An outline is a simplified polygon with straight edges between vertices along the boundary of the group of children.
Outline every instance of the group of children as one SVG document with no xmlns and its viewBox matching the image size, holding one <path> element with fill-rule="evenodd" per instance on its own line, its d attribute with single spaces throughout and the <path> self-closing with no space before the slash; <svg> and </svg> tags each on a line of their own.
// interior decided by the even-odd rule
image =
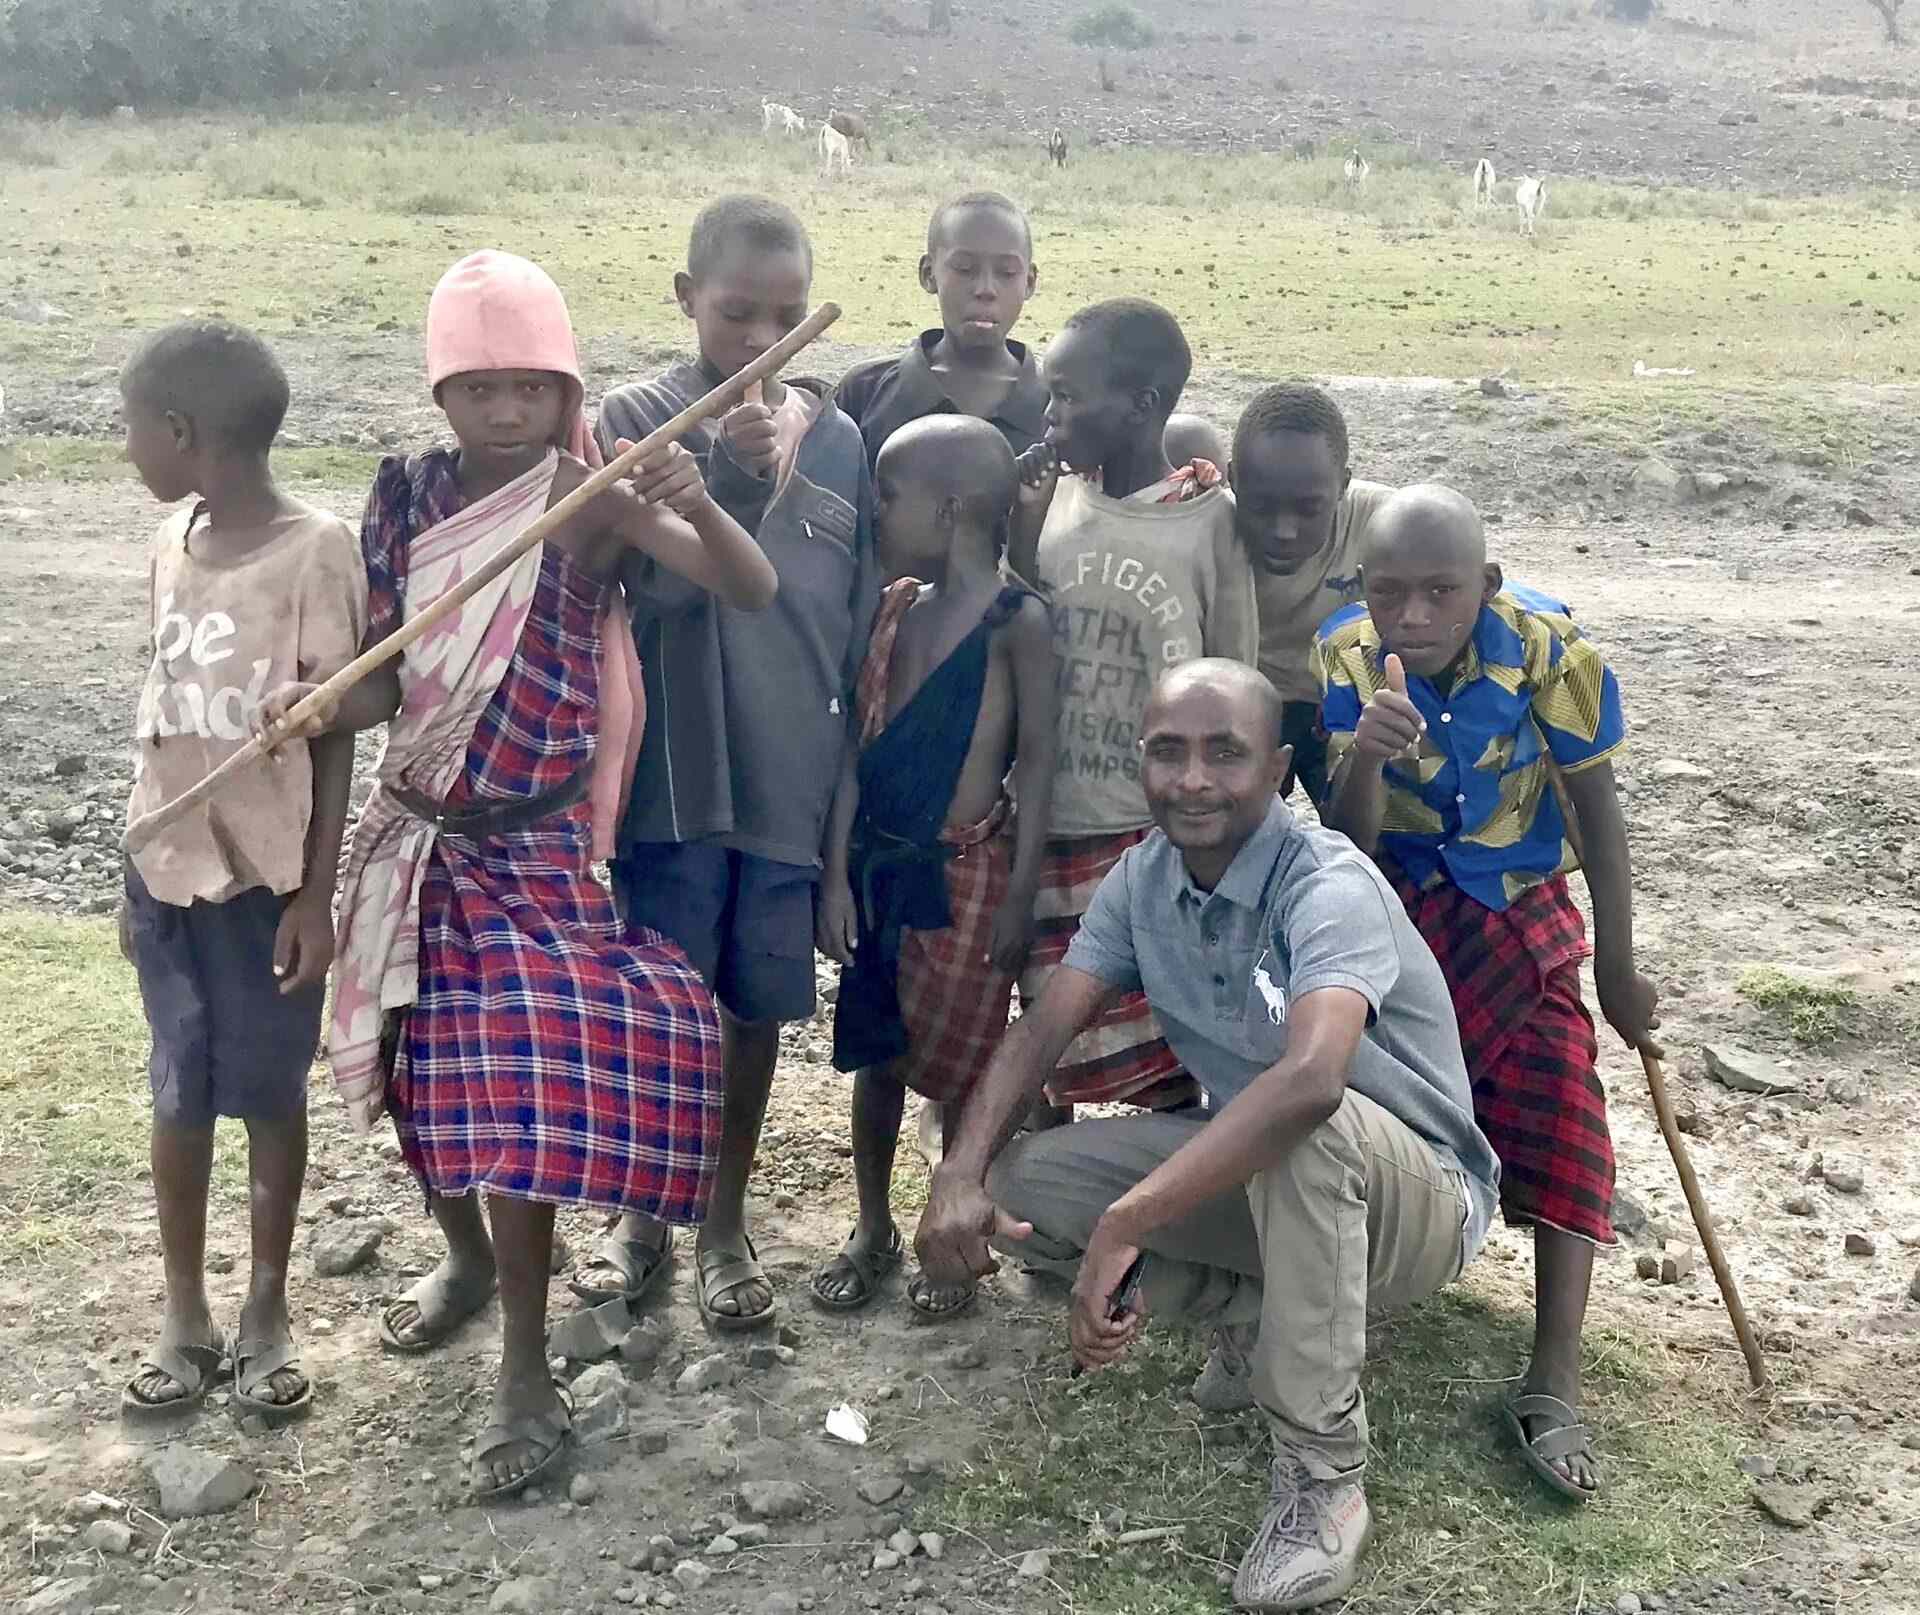
<svg viewBox="0 0 1920 1615">
<path fill-rule="evenodd" d="M 834 386 L 790 376 L 664 449 L 291 737 L 280 720 L 336 670 L 411 619 L 613 456 L 770 348 L 806 315 L 814 262 L 802 221 L 773 200 L 727 196 L 700 213 L 675 290 L 698 350 L 660 375 L 607 393 L 591 432 L 565 299 L 537 265 L 493 251 L 454 264 L 427 306 L 427 380 L 456 444 L 381 463 L 358 536 L 276 488 L 268 455 L 288 403 L 285 375 L 256 337 L 217 322 L 176 325 L 143 345 L 122 376 L 129 456 L 157 499 L 195 501 L 162 524 L 151 553 L 153 660 L 141 705 L 134 816 L 176 795 L 257 731 L 279 749 L 129 858 L 124 933 L 153 1029 L 153 1165 L 168 1292 L 160 1341 L 122 1394 L 129 1419 L 177 1418 L 230 1371 L 238 1404 L 273 1420 L 303 1412 L 312 1394 L 287 1317 L 286 1272 L 305 1155 L 304 1086 L 332 966 L 331 1067 L 357 1125 L 388 1115 L 447 1242 L 443 1262 L 380 1315 L 389 1350 L 429 1351 L 499 1295 L 502 1368 L 469 1478 L 478 1497 L 521 1489 L 565 1448 L 570 1409 L 544 1352 L 554 1208 L 584 1202 L 611 1219 L 570 1283 L 583 1299 L 641 1301 L 668 1271 L 675 1227 L 695 1227 L 693 1292 L 714 1329 L 763 1327 L 778 1305 L 750 1232 L 746 1195 L 784 1024 L 815 1012 L 815 947 L 841 964 L 834 1063 L 850 1074 L 858 1223 L 809 1289 L 829 1312 L 868 1305 L 906 1256 L 888 1190 L 908 1090 L 953 1115 L 1004 1033 L 1015 995 L 1032 1002 L 1106 873 L 1150 828 L 1139 779 L 1139 720 L 1162 672 L 1201 655 L 1256 664 L 1280 690 L 1297 775 L 1314 804 L 1389 867 L 1453 985 L 1484 1127 L 1505 1158 L 1508 1215 L 1539 1227 L 1540 1331 L 1514 1424 L 1535 1467 L 1574 1496 L 1598 1484 L 1578 1408 L 1580 1327 L 1593 1246 L 1610 1242 L 1611 1149 L 1577 972 L 1584 934 L 1566 889 L 1573 804 L 1595 900 L 1601 1007 L 1630 1043 L 1650 1036 L 1652 991 L 1634 971 L 1625 840 L 1606 762 L 1623 737 L 1617 688 L 1562 606 L 1506 589 L 1458 495 L 1353 482 L 1340 410 L 1311 385 L 1267 387 L 1244 411 L 1230 445 L 1178 407 L 1192 358 L 1172 315 L 1129 297 L 1080 310 L 1039 362 L 1010 334 L 1036 284 L 1029 221 L 1007 197 L 971 192 L 935 212 L 919 271 L 943 323 Z M 1135 994 L 1069 1049 L 1034 1125 L 1064 1124 L 1083 1102 L 1189 1108 L 1200 1101 Z M 252 1155 L 253 1282 L 233 1341 L 213 1324 L 201 1270 L 215 1116 L 244 1118 Z M 332 910 L 355 731 L 381 725 L 387 742 L 345 866 L 336 949 Z M 975 1295 L 913 1278 L 906 1300 L 925 1319 L 955 1316 Z"/>
</svg>

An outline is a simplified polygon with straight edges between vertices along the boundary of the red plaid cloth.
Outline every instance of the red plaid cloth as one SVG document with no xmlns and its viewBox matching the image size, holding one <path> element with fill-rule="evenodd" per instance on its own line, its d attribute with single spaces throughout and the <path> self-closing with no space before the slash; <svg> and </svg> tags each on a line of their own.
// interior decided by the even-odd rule
<svg viewBox="0 0 1920 1615">
<path fill-rule="evenodd" d="M 722 1097 L 718 1020 L 709 993 L 679 947 L 651 930 L 623 932 L 610 896 L 592 875 L 591 806 L 583 802 L 526 830 L 479 840 L 442 834 L 431 850 L 420 894 L 420 970 L 417 1000 L 395 1026 L 388 1101 L 405 1157 L 429 1190 L 449 1197 L 476 1190 L 549 1203 L 586 1202 L 693 1224 L 703 1219 L 718 1151 Z M 549 546 L 513 662 L 474 734 L 451 804 L 513 800 L 554 790 L 591 761 L 597 741 L 599 625 L 605 587 Z M 362 526 L 376 637 L 399 621 L 406 590 L 408 543 L 413 534 L 453 514 L 462 504 L 453 457 L 438 451 L 413 461 L 384 461 Z"/>
<path fill-rule="evenodd" d="M 1135 991 L 1121 997 L 1070 1045 L 1047 1088 L 1054 1104 L 1131 1102 L 1145 1105 L 1185 1078 L 1179 1062 L 1165 1043 L 1143 993 Z M 1097 887 L 1125 852 L 1151 832 L 1145 829 L 1101 837 L 1050 840 L 1043 856 L 1036 910 L 1037 935 L 1019 984 L 1023 1003 L 1036 1003 L 1048 977 L 1062 962 Z"/>
<path fill-rule="evenodd" d="M 1409 913 L 1442 967 L 1454 1004 L 1472 1087 L 1476 1120 L 1500 1159 L 1503 1210 L 1510 1225 L 1544 1224 L 1607 1246 L 1617 1243 L 1610 1219 L 1615 1165 L 1593 1022 L 1581 998 L 1579 966 L 1588 951 L 1582 918 L 1561 876 L 1524 891 L 1505 911 L 1493 911 L 1448 882 L 1420 892 L 1403 878 L 1395 882 Z"/>
<path fill-rule="evenodd" d="M 893 1065 L 893 1074 L 926 1098 L 945 1103 L 963 1099 L 985 1071 L 1007 1030 L 1015 976 L 995 970 L 988 960 L 994 919 L 1008 891 L 1013 855 L 1011 805 L 1004 797 L 989 818 L 976 826 L 946 830 L 940 839 L 956 849 L 942 867 L 953 924 L 940 930 L 902 929 L 898 958 L 898 997 L 909 1040 L 908 1052 Z"/>
</svg>

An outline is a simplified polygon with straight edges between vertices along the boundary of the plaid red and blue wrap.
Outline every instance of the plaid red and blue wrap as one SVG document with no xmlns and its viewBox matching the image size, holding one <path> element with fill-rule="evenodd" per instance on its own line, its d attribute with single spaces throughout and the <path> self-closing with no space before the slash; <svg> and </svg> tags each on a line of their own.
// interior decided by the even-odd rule
<svg viewBox="0 0 1920 1615">
<path fill-rule="evenodd" d="M 1402 875 L 1395 883 L 1407 910 L 1437 958 L 1451 991 L 1472 1089 L 1475 1119 L 1500 1159 L 1502 1208 L 1510 1225 L 1545 1224 L 1607 1247 L 1617 1243 L 1610 1219 L 1616 1166 L 1603 1089 L 1598 1076 L 1595 1028 L 1581 997 L 1579 968 L 1588 951 L 1583 920 L 1563 875 L 1526 888 L 1503 910 L 1493 910 L 1447 881 L 1420 891 Z"/>
<path fill-rule="evenodd" d="M 593 876 L 591 808 L 583 801 L 526 829 L 478 839 L 443 832 L 433 843 L 419 890 L 419 992 L 395 1029 L 387 1096 L 405 1157 L 432 1193 L 451 1196 L 477 1189 L 521 1199 L 637 1210 L 683 1225 L 703 1219 L 717 1153 L 722 1099 L 717 1015 L 708 992 L 678 946 L 650 930 L 623 931 L 609 895 Z M 554 791 L 591 764 L 596 748 L 600 628 L 607 587 L 549 545 L 511 662 L 474 732 L 447 806 L 500 804 Z M 406 607 L 409 546 L 416 536 L 464 507 L 453 455 L 439 452 L 383 462 L 366 510 L 361 540 L 370 580 L 372 637 L 391 631 Z"/>
</svg>

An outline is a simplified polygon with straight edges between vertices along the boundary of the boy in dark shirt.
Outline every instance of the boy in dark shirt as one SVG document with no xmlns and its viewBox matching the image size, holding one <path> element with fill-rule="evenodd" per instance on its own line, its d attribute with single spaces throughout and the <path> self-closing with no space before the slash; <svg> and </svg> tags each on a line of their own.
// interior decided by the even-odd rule
<svg viewBox="0 0 1920 1615">
<path fill-rule="evenodd" d="M 1048 392 L 1030 350 L 1008 336 L 1036 285 L 1030 227 L 1022 210 L 1006 195 L 974 191 L 945 203 L 932 216 L 918 277 L 924 290 L 939 299 L 943 326 L 918 335 L 900 355 L 868 361 L 848 372 L 836 392 L 836 403 L 860 425 L 871 466 L 889 435 L 910 421 L 935 413 L 960 413 L 986 420 L 1000 431 L 1017 457 L 1045 436 Z"/>
<path fill-rule="evenodd" d="M 712 988 L 721 1008 L 727 1106 L 710 1213 L 696 1243 L 697 1294 L 703 1318 L 719 1329 L 750 1329 L 772 1320 L 775 1300 L 746 1230 L 746 1191 L 776 1063 L 780 1025 L 814 1012 L 814 905 L 832 796 L 851 740 L 849 714 L 878 596 L 869 465 L 857 429 L 818 382 L 789 377 L 681 440 L 700 461 L 714 499 L 757 540 L 779 576 L 778 597 L 764 613 L 743 614 L 641 560 L 623 573 L 646 685 L 647 726 L 612 874 L 625 921 L 679 942 Z M 609 456 L 620 439 L 637 440 L 771 346 L 806 316 L 813 256 L 803 224 L 789 209 L 762 197 L 727 196 L 701 211 L 674 292 L 696 328 L 700 352 L 651 381 L 618 388 L 602 400 L 597 437 Z M 638 1298 L 666 1267 L 670 1230 L 658 1221 L 629 1213 L 614 1227 L 574 1286 L 585 1299 Z"/>
</svg>

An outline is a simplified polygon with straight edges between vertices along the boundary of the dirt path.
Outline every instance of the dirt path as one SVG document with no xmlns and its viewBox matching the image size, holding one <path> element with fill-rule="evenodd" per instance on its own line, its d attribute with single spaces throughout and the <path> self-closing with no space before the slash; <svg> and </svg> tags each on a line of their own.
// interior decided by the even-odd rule
<svg viewBox="0 0 1920 1615">
<path fill-rule="evenodd" d="M 1617 662 L 1638 738 L 1625 769 L 1644 964 L 1663 985 L 1679 1096 L 1696 1113 L 1692 1150 L 1786 1392 L 1754 1417 L 1753 1448 L 1823 1512 L 1728 1587 L 1658 1588 L 1669 1609 L 1912 1608 L 1920 1530 L 1920 1308 L 1907 1298 L 1920 1253 L 1920 1156 L 1909 1146 L 1920 991 L 1920 847 L 1910 715 L 1920 701 L 1920 585 L 1899 542 L 1869 534 L 1621 522 L 1544 529 L 1512 522 L 1497 533 L 1511 574 L 1561 591 Z M 475 1326 L 444 1354 L 415 1361 L 380 1356 L 373 1331 L 379 1301 L 434 1259 L 431 1231 L 392 1148 L 351 1138 L 329 1095 L 316 1094 L 314 1166 L 304 1214 L 319 1229 L 370 1219 L 390 1229 L 374 1270 L 326 1281 L 297 1253 L 294 1304 L 324 1413 L 293 1435 L 269 1436 L 209 1418 L 195 1437 L 254 1464 L 269 1482 L 253 1513 L 191 1523 L 161 1562 L 104 1558 L 29 1528 L 87 1489 L 143 1495 L 114 1407 L 160 1301 L 150 1200 L 131 1182 L 86 1211 L 84 1256 L 60 1247 L 0 1283 L 0 1532 L 0 1581 L 55 1577 L 80 1584 L 70 1608 L 249 1608 L 290 1591 L 313 1609 L 521 1608 L 500 1583 L 552 1577 L 563 1608 L 611 1610 L 650 1588 L 704 1610 L 1056 1608 L 1050 1587 L 1010 1580 L 1006 1543 L 955 1542 L 943 1561 L 857 1575 L 907 1507 L 1060 1357 L 1058 1297 L 1009 1280 L 948 1335 L 912 1328 L 893 1304 L 852 1323 L 815 1319 L 801 1298 L 805 1276 L 851 1220 L 843 1085 L 825 1069 L 825 1020 L 791 1033 L 756 1188 L 763 1242 L 796 1329 L 797 1359 L 698 1398 L 672 1391 L 680 1365 L 713 1353 L 679 1284 L 660 1368 L 634 1392 L 630 1438 L 579 1462 L 599 1496 L 483 1512 L 452 1506 L 491 1367 L 490 1327 Z M 125 488 L 10 485 L 0 517 L 0 757 L 7 766 L 0 844 L 62 802 L 87 801 L 90 817 L 58 851 L 56 883 L 6 874 L 5 901 L 78 891 L 88 907 L 109 891 L 123 782 L 112 765 L 140 671 L 140 539 L 152 512 Z M 1731 1340 L 1706 1272 L 1672 1287 L 1637 1280 L 1632 1260 L 1687 1223 L 1636 1069 L 1614 1048 L 1605 1055 L 1625 1191 L 1647 1220 L 1624 1255 L 1602 1265 L 1593 1318 L 1733 1369 Z M 665 1533 L 696 1559 L 751 1481 L 801 1481 L 806 1517 L 777 1525 L 777 1546 L 699 1561 L 722 1572 L 709 1588 L 650 1575 L 646 1538 Z M 1798 1051 L 1777 1019 L 1735 992 L 1743 970 L 1767 964 L 1854 987 L 1846 1038 Z M 1774 1056 L 1805 1082 L 1785 1100 L 1733 1094 L 1701 1075 L 1700 1046 L 1725 1039 Z M 1470 1279 L 1475 1292 L 1523 1310 L 1529 1271 L 1522 1242 L 1502 1231 Z M 843 1399 L 873 1411 L 883 1439 L 862 1452 L 817 1437 L 825 1408 Z M 215 1252 L 244 1262 L 237 1227 L 216 1230 Z M 216 1282 L 223 1307 L 237 1307 L 238 1268 Z M 76 777 L 51 779 L 64 756 L 86 759 Z M 1847 1235 L 1865 1235 L 1873 1254 L 1847 1255 Z"/>
</svg>

